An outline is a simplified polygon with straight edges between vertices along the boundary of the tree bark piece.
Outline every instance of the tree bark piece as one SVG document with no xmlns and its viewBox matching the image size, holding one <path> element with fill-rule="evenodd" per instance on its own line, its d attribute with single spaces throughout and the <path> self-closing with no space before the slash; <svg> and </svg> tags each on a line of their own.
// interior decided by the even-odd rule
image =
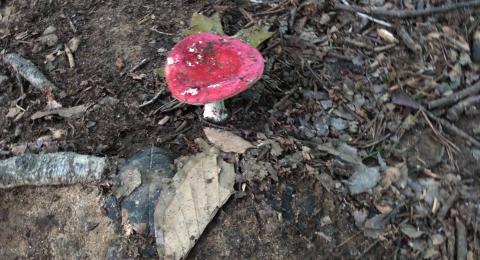
<svg viewBox="0 0 480 260">
<path fill-rule="evenodd" d="M 26 154 L 0 161 L 0 188 L 9 188 L 29 185 L 33 186 L 48 185 L 67 185 L 71 184 L 92 182 L 101 180 L 103 174 L 107 167 L 107 162 L 105 158 L 98 157 L 67 152 L 60 152 L 40 155 Z"/>
<path fill-rule="evenodd" d="M 45 75 L 30 61 L 26 59 L 15 53 L 10 53 L 3 56 L 3 62 L 8 65 L 12 67 L 15 71 L 28 81 L 31 85 L 43 92 L 50 93 L 52 91 L 57 89 L 57 87 L 45 77 Z"/>
</svg>

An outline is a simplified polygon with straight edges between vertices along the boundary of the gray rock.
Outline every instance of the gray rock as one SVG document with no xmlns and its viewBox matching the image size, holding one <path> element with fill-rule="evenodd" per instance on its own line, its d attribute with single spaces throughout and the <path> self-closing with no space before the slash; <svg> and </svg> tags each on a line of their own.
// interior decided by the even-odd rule
<svg viewBox="0 0 480 260">
<path fill-rule="evenodd" d="M 119 169 L 120 173 L 121 185 L 115 193 L 120 197 L 128 194 L 121 202 L 122 216 L 127 216 L 122 219 L 124 225 L 129 224 L 137 233 L 144 234 L 148 234 L 154 237 L 154 211 L 159 198 L 165 184 L 168 180 L 174 176 L 173 167 L 173 160 L 167 152 L 159 148 L 153 147 L 141 151 L 126 160 L 125 164 Z M 137 179 L 138 172 L 140 174 L 141 184 L 139 185 L 138 181 L 126 182 L 129 178 L 123 175 L 134 176 L 133 180 Z M 130 187 L 121 187 L 126 185 Z"/>
<path fill-rule="evenodd" d="M 348 121 L 345 120 L 341 118 L 337 118 L 335 117 L 330 119 L 330 125 L 338 131 L 342 131 L 348 128 Z"/>
<path fill-rule="evenodd" d="M 355 107 L 359 108 L 363 106 L 364 105 L 366 101 L 365 98 L 361 95 L 360 94 L 356 94 L 354 97 L 354 103 Z"/>
<path fill-rule="evenodd" d="M 323 118 L 318 118 L 314 120 L 314 128 L 315 126 L 317 136 L 323 137 L 328 136 L 329 132 L 329 127 L 327 123 L 327 119 Z"/>
<path fill-rule="evenodd" d="M 8 79 L 8 77 L 4 75 L 0 74 L 0 86 L 2 86 Z"/>
<path fill-rule="evenodd" d="M 320 103 L 323 109 L 325 110 L 329 109 L 333 106 L 333 102 L 330 100 L 323 100 L 321 101 L 320 102 Z"/>
<path fill-rule="evenodd" d="M 376 186 L 380 179 L 380 175 L 378 167 L 368 167 L 364 165 L 360 165 L 355 172 L 350 178 L 348 182 L 349 188 L 351 194 L 356 194 L 366 192 L 370 190 Z"/>
<path fill-rule="evenodd" d="M 49 35 L 44 35 L 39 37 L 38 40 L 41 43 L 50 47 L 52 47 L 56 45 L 59 39 L 57 35 L 53 34 L 47 34 Z"/>
<path fill-rule="evenodd" d="M 472 154 L 475 160 L 480 161 L 480 149 L 473 149 L 472 152 Z"/>
<path fill-rule="evenodd" d="M 51 25 L 52 26 L 48 26 L 44 31 L 42 34 L 43 35 L 47 35 L 52 34 L 56 32 L 56 27 L 55 27 Z"/>
</svg>

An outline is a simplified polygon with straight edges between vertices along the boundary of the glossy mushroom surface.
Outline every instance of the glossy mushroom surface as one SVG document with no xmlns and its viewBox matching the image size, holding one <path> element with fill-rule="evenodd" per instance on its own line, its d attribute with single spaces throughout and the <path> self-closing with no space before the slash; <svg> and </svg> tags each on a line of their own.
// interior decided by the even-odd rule
<svg viewBox="0 0 480 260">
<path fill-rule="evenodd" d="M 168 57 L 165 69 L 165 75 L 168 86 L 173 96 L 182 102 L 194 105 L 202 105 L 224 100 L 236 95 L 247 89 L 261 77 L 264 67 L 264 61 L 262 56 L 257 49 L 235 38 L 227 36 L 222 36 L 210 33 L 199 33 L 186 37 L 173 48 Z"/>
</svg>

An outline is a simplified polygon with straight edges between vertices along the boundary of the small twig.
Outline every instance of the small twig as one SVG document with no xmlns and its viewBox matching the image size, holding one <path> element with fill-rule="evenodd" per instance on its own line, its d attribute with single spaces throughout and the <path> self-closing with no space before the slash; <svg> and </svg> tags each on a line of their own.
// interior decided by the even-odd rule
<svg viewBox="0 0 480 260">
<path fill-rule="evenodd" d="M 428 111 L 424 110 L 427 115 L 441 125 L 454 134 L 465 139 L 473 144 L 475 147 L 480 148 L 480 142 L 476 140 L 476 139 L 469 135 L 465 132 L 457 127 L 446 120 L 443 119 L 436 116 L 432 113 Z"/>
<path fill-rule="evenodd" d="M 141 67 L 145 65 L 149 60 L 150 59 L 144 58 L 146 59 L 142 59 L 138 64 L 134 65 L 131 69 L 127 71 L 125 70 L 120 73 L 120 76 L 124 76 L 127 72 L 130 73 L 132 73 L 139 69 Z"/>
<path fill-rule="evenodd" d="M 163 35 L 174 36 L 178 34 L 173 33 L 169 33 L 160 31 L 153 27 L 151 28 L 150 29 L 150 30 L 159 34 Z"/>
<path fill-rule="evenodd" d="M 353 235 L 349 237 L 345 240 L 335 247 L 336 248 L 338 248 L 342 246 L 351 241 L 363 232 L 361 229 L 360 231 L 359 231 Z"/>
<path fill-rule="evenodd" d="M 287 8 L 279 8 L 281 9 L 272 8 L 272 9 L 262 12 L 253 14 L 252 16 L 259 16 L 275 14 L 283 12 L 287 10 Z"/>
<path fill-rule="evenodd" d="M 141 67 L 145 65 L 149 60 L 146 58 L 142 60 L 136 65 L 129 70 L 129 73 L 135 72 L 137 70 Z"/>
<path fill-rule="evenodd" d="M 467 239 L 467 233 L 466 228 L 464 224 L 460 219 L 456 218 L 455 222 L 456 232 L 456 259 L 467 259 L 468 250 L 467 247 L 468 244 Z"/>
<path fill-rule="evenodd" d="M 74 58 L 72 52 L 69 47 L 65 44 L 64 46 L 66 55 L 69 63 L 70 68 L 74 68 L 75 67 L 75 63 Z"/>
<path fill-rule="evenodd" d="M 377 52 L 383 52 L 390 49 L 395 47 L 396 45 L 396 43 L 391 43 L 393 44 L 390 44 L 383 46 L 374 47 L 374 51 Z"/>
<path fill-rule="evenodd" d="M 385 21 L 378 19 L 375 18 L 365 14 L 362 12 L 356 12 L 357 15 L 361 17 L 376 23 L 382 25 L 386 27 L 392 27 L 392 24 L 389 23 Z M 346 6 L 350 6 L 350 4 L 346 1 L 348 0 L 341 0 L 344 5 Z"/>
<path fill-rule="evenodd" d="M 143 103 L 138 107 L 141 108 L 142 108 L 151 104 L 156 101 L 165 90 L 164 88 L 158 92 L 152 99 Z"/>
<path fill-rule="evenodd" d="M 449 140 L 445 137 L 438 131 L 435 128 L 424 111 L 422 111 L 422 114 L 434 133 L 442 144 L 448 149 L 452 149 L 458 152 L 460 151 L 458 147 L 451 141 Z M 447 150 L 449 154 L 449 158 L 452 159 L 451 153 L 450 150 Z"/>
<path fill-rule="evenodd" d="M 366 254 L 381 241 L 379 240 L 377 240 L 374 242 L 365 249 L 359 256 L 355 258 L 355 260 L 362 259 L 365 254 Z"/>
<path fill-rule="evenodd" d="M 443 205 L 439 211 L 437 216 L 439 220 L 443 220 L 446 216 L 448 212 L 453 205 L 457 200 L 459 196 L 459 194 L 457 190 L 454 190 L 453 192 L 447 200 Z"/>
<path fill-rule="evenodd" d="M 244 9 L 245 8 L 240 7 L 239 10 L 242 14 L 248 21 L 248 23 L 250 23 L 254 22 L 254 20 L 251 14 Z"/>
<path fill-rule="evenodd" d="M 462 2 L 454 3 L 447 5 L 425 9 L 411 10 L 389 10 L 379 9 L 365 8 L 358 6 L 353 5 L 353 6 L 346 5 L 344 4 L 336 3 L 334 7 L 335 9 L 350 12 L 359 12 L 368 15 L 383 17 L 400 18 L 412 18 L 431 15 L 445 13 L 455 11 L 464 8 L 471 8 L 480 6 L 480 0 L 476 0 L 474 1 Z"/>
<path fill-rule="evenodd" d="M 69 24 L 70 27 L 74 33 L 77 33 L 77 30 L 72 20 L 68 17 L 67 17 Z"/>
<path fill-rule="evenodd" d="M 175 131 L 174 133 L 166 135 L 167 136 L 160 137 L 157 141 L 158 144 L 162 144 L 171 140 L 175 138 L 179 135 L 185 133 L 189 131 L 194 127 L 190 126 L 189 126 L 184 128 L 179 131 Z"/>
<path fill-rule="evenodd" d="M 467 97 L 475 94 L 479 92 L 480 92 L 480 81 L 475 84 L 471 86 L 453 94 L 452 95 L 429 102 L 427 106 L 428 106 L 429 109 L 433 109 L 453 104 Z"/>
<path fill-rule="evenodd" d="M 153 114 L 169 112 L 181 107 L 186 106 L 186 104 L 184 103 L 182 103 L 177 100 L 173 100 L 164 104 L 159 108 L 153 112 Z"/>
<path fill-rule="evenodd" d="M 346 39 L 345 37 L 344 42 L 352 45 L 356 47 L 363 48 L 368 50 L 372 50 L 372 46 L 367 44 L 368 43 L 361 42 L 353 39 L 347 38 Z"/>
<path fill-rule="evenodd" d="M 460 115 L 466 111 L 466 109 L 470 107 L 475 105 L 480 104 L 480 95 L 475 95 L 477 96 L 472 96 L 463 100 L 452 107 L 447 111 L 447 118 L 452 121 L 454 121 L 458 120 Z"/>
<path fill-rule="evenodd" d="M 420 45 L 413 40 L 404 27 L 405 26 L 400 25 L 398 26 L 397 27 L 397 33 L 398 35 L 402 41 L 407 47 L 409 49 L 413 52 L 416 53 L 420 51 L 421 49 Z"/>
</svg>

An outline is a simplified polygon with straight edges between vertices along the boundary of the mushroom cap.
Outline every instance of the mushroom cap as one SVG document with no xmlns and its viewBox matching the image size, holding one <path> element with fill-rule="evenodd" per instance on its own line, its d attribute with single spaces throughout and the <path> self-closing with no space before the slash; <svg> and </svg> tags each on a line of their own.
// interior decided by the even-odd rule
<svg viewBox="0 0 480 260">
<path fill-rule="evenodd" d="M 210 33 L 199 33 L 188 36 L 174 46 L 167 59 L 167 63 L 165 69 L 165 77 L 171 92 L 174 97 L 182 102 L 194 105 L 201 105 L 227 99 L 247 89 L 257 81 L 262 75 L 264 68 L 264 61 L 262 56 L 257 49 L 235 38 L 228 36 L 222 36 Z"/>
</svg>

